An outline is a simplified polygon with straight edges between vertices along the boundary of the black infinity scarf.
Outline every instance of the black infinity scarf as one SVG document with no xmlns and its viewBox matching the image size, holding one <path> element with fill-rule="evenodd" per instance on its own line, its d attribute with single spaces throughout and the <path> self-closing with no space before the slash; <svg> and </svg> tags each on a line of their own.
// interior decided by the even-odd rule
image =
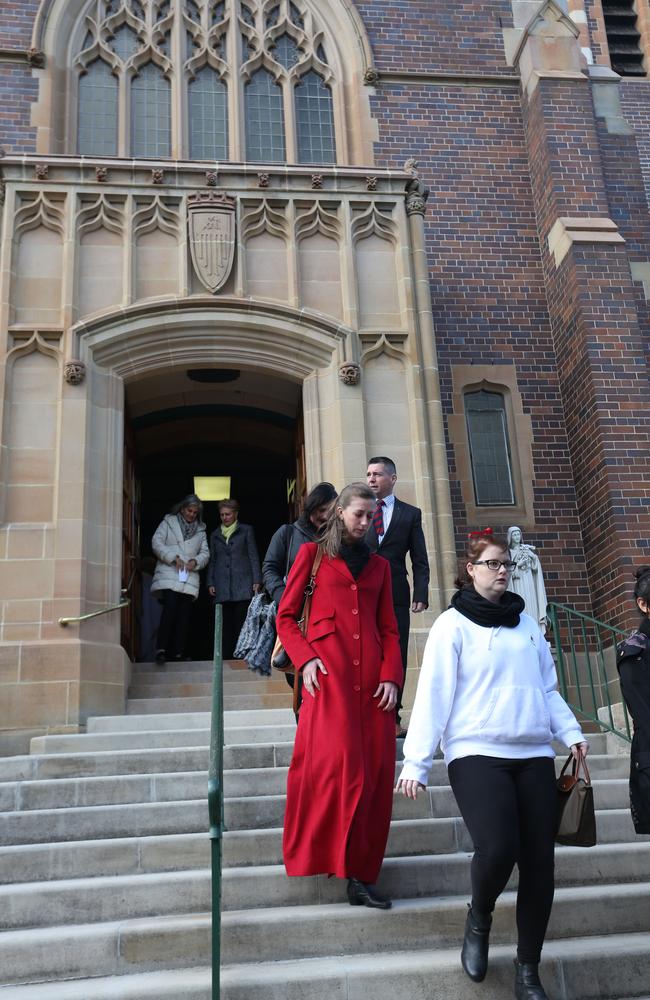
<svg viewBox="0 0 650 1000">
<path fill-rule="evenodd" d="M 486 627 L 502 627 L 513 628 L 519 624 L 521 613 L 524 609 L 525 603 L 522 597 L 510 591 L 505 591 L 497 604 L 483 597 L 470 585 L 466 585 L 452 596 L 451 606 L 474 623 Z"/>
</svg>

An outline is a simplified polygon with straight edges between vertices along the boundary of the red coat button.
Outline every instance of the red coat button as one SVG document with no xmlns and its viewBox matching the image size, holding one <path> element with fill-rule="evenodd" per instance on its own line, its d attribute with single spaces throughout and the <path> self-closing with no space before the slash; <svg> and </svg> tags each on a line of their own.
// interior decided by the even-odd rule
<svg viewBox="0 0 650 1000">
<path fill-rule="evenodd" d="M 356 659 L 352 661 L 352 662 L 354 666 L 359 666 L 360 662 L 358 659 Z"/>
<path fill-rule="evenodd" d="M 355 684 L 354 689 L 355 692 L 359 692 L 360 690 L 360 686 Z"/>
<path fill-rule="evenodd" d="M 357 589 L 358 589 L 356 584 L 352 584 L 350 588 L 352 592 L 353 591 L 357 591 Z"/>
<path fill-rule="evenodd" d="M 355 615 L 359 614 L 358 613 L 358 609 L 354 608 L 352 610 L 352 614 Z"/>
<path fill-rule="evenodd" d="M 358 640 L 360 637 L 361 636 L 357 633 L 356 633 L 351 637 L 355 640 Z"/>
</svg>

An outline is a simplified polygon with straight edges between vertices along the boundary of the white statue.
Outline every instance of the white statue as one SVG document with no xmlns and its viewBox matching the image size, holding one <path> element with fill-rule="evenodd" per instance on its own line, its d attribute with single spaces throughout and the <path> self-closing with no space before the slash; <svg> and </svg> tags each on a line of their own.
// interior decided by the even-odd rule
<svg viewBox="0 0 650 1000">
<path fill-rule="evenodd" d="M 540 562 L 534 546 L 524 543 L 521 528 L 512 525 L 507 532 L 507 541 L 511 558 L 517 564 L 512 574 L 509 589 L 518 594 L 524 599 L 526 613 L 536 620 L 544 632 L 546 625 L 546 617 L 547 599 Z"/>
</svg>

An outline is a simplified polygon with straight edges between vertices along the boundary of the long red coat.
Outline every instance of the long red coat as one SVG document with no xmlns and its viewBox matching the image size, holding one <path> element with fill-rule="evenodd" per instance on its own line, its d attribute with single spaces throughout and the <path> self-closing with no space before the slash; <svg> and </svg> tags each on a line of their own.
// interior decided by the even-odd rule
<svg viewBox="0 0 650 1000">
<path fill-rule="evenodd" d="M 318 571 L 306 638 L 296 625 L 317 547 L 313 542 L 301 545 L 276 617 L 278 633 L 292 662 L 302 668 L 309 660 L 319 656 L 329 673 L 319 675 L 320 693 L 304 695 L 288 779 L 283 851 L 287 875 L 333 874 L 341 878 L 354 877 L 371 884 L 377 878 L 382 862 L 390 825 L 395 765 L 395 713 L 377 709 L 380 698 L 372 698 L 380 682 L 389 681 L 402 685 L 403 673 L 396 620 L 393 609 L 389 562 L 373 554 L 356 581 L 342 559 L 324 557 Z"/>
</svg>

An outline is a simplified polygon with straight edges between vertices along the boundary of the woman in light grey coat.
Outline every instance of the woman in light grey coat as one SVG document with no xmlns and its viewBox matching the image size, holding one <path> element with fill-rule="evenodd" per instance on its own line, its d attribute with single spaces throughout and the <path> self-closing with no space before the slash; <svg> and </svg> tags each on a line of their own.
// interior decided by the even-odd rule
<svg viewBox="0 0 650 1000">
<path fill-rule="evenodd" d="M 207 575 L 208 590 L 215 602 L 222 605 L 222 654 L 224 659 L 231 659 L 246 616 L 249 603 L 253 595 L 261 589 L 261 567 L 252 526 L 238 522 L 239 506 L 237 500 L 229 499 L 219 502 L 220 527 L 213 532 L 210 539 L 210 560 Z"/>
<path fill-rule="evenodd" d="M 185 655 L 191 605 L 198 595 L 200 583 L 199 571 L 208 564 L 209 556 L 205 524 L 201 521 L 202 503 L 195 494 L 189 494 L 163 518 L 152 539 L 152 548 L 157 560 L 150 592 L 157 594 L 163 605 L 163 609 L 157 637 L 155 660 L 158 665 L 163 666 L 167 658 L 182 659 Z"/>
</svg>

